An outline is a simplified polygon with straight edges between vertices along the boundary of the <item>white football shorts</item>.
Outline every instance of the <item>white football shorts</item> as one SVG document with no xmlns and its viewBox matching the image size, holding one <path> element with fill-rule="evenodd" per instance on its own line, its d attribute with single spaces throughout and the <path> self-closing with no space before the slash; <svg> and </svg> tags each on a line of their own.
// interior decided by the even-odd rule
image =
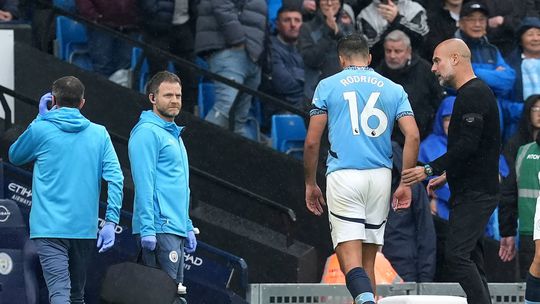
<svg viewBox="0 0 540 304">
<path fill-rule="evenodd" d="M 334 171 L 327 176 L 327 197 L 329 220 L 332 240 L 334 248 L 341 242 L 356 240 L 361 240 L 365 243 L 384 245 L 384 232 L 390 205 L 391 183 L 391 170 L 387 168 L 378 168 L 365 170 L 347 169 Z"/>
</svg>

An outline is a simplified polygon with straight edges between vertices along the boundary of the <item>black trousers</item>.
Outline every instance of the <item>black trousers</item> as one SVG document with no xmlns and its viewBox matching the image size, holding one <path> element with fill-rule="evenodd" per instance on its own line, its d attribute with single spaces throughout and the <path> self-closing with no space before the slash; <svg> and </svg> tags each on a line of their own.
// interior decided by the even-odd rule
<svg viewBox="0 0 540 304">
<path fill-rule="evenodd" d="M 498 197 L 495 195 L 472 191 L 468 191 L 464 193 L 455 195 L 451 200 L 451 207 L 449 221 L 449 226 L 445 249 L 445 254 L 448 279 L 452 281 L 457 281 L 466 293 L 468 304 L 492 304 L 488 288 L 487 281 L 484 269 L 484 260 L 483 237 L 486 225 L 490 217 L 498 203 Z"/>
</svg>

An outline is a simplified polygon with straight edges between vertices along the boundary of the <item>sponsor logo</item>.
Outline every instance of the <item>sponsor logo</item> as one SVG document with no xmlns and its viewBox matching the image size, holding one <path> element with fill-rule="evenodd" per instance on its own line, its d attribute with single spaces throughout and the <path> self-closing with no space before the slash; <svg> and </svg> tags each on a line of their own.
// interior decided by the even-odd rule
<svg viewBox="0 0 540 304">
<path fill-rule="evenodd" d="M 7 254 L 3 252 L 0 252 L 0 275 L 8 275 L 13 269 L 13 262 L 10 256 Z"/>
<path fill-rule="evenodd" d="M 4 206 L 0 206 L 0 222 L 6 222 L 9 218 L 11 214 L 9 210 Z"/>
<path fill-rule="evenodd" d="M 190 254 L 185 254 L 184 257 L 184 261 L 185 261 L 184 265 L 184 269 L 186 270 L 190 270 L 192 266 L 198 267 L 203 265 L 203 259 L 198 257 L 196 257 Z"/>
<path fill-rule="evenodd" d="M 527 159 L 531 159 L 536 160 L 540 159 L 540 155 L 536 154 L 528 154 L 527 157 Z"/>
<path fill-rule="evenodd" d="M 26 187 L 12 182 L 8 186 L 8 190 L 14 193 L 22 196 L 26 198 L 31 198 L 32 194 L 32 190 Z"/>
<path fill-rule="evenodd" d="M 32 204 L 31 197 L 32 199 L 32 192 L 31 188 L 28 188 L 25 186 L 20 185 L 12 182 L 8 184 L 8 189 L 11 193 L 10 199 L 11 199 L 16 202 L 25 206 L 30 207 Z"/>
<path fill-rule="evenodd" d="M 171 251 L 169 254 L 169 258 L 171 262 L 176 263 L 178 262 L 178 255 L 177 251 Z"/>
</svg>

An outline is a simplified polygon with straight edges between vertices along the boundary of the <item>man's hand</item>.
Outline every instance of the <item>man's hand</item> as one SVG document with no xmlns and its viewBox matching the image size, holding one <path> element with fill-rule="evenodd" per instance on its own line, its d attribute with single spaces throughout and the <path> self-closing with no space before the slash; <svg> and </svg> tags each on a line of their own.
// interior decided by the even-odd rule
<svg viewBox="0 0 540 304">
<path fill-rule="evenodd" d="M 412 201 L 412 192 L 410 186 L 406 186 L 402 184 L 400 184 L 394 193 L 392 201 L 392 206 L 394 211 L 396 212 L 400 210 L 400 209 L 404 209 L 409 208 Z"/>
<path fill-rule="evenodd" d="M 157 241 L 156 236 L 145 236 L 141 238 L 141 247 L 150 251 L 154 251 L 156 247 L 157 243 Z"/>
<path fill-rule="evenodd" d="M 303 6 L 304 10 L 311 13 L 311 12 L 315 12 L 317 8 L 317 5 L 315 0 L 304 0 L 303 2 Z"/>
<path fill-rule="evenodd" d="M 310 211 L 314 214 L 318 216 L 322 215 L 324 212 L 323 206 L 325 205 L 325 202 L 321 191 L 317 184 L 313 184 L 315 185 L 306 184 L 306 195 L 305 199 L 307 208 Z"/>
<path fill-rule="evenodd" d="M 512 260 L 515 257 L 516 253 L 515 237 L 511 236 L 509 237 L 502 237 L 500 240 L 500 244 L 499 255 L 500 259 L 504 262 L 508 262 Z"/>
<path fill-rule="evenodd" d="M 193 230 L 192 230 L 187 233 L 186 242 L 185 246 L 184 247 L 184 251 L 187 253 L 194 253 L 196 249 L 197 245 L 197 242 L 195 234 Z"/>
<path fill-rule="evenodd" d="M 110 249 L 114 245 L 115 241 L 115 228 L 116 224 L 111 222 L 106 222 L 106 223 L 101 229 L 98 234 L 97 245 L 99 249 L 99 253 L 105 252 Z"/>
<path fill-rule="evenodd" d="M 491 28 L 496 28 L 503 24 L 504 22 L 504 17 L 502 16 L 495 16 L 488 19 L 488 26 Z"/>
<path fill-rule="evenodd" d="M 426 189 L 430 197 L 436 197 L 436 195 L 434 191 L 442 187 L 447 182 L 446 177 L 446 173 L 445 173 L 440 176 L 437 177 L 430 180 L 429 181 L 427 186 Z"/>
<path fill-rule="evenodd" d="M 10 12 L 6 11 L 0 10 L 0 21 L 3 22 L 8 22 L 13 20 L 13 16 Z"/>
<path fill-rule="evenodd" d="M 424 167 L 420 166 L 416 166 L 416 167 L 403 170 L 402 173 L 402 179 L 401 177 L 402 183 L 406 186 L 410 186 L 418 182 L 420 182 L 426 179 L 427 177 Z"/>
<path fill-rule="evenodd" d="M 388 4 L 382 4 L 382 3 L 378 5 L 377 9 L 379 13 L 388 23 L 392 23 L 394 21 L 398 14 L 398 8 L 396 4 L 391 0 L 388 0 Z"/>
<path fill-rule="evenodd" d="M 52 95 L 50 92 L 45 94 L 40 98 L 39 105 L 39 114 L 43 116 L 49 112 L 49 111 L 48 107 L 50 103 L 52 106 Z"/>
</svg>

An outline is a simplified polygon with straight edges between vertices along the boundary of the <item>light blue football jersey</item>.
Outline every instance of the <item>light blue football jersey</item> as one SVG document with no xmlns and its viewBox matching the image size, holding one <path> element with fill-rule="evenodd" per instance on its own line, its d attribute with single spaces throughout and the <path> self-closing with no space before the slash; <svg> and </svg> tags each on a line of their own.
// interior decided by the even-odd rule
<svg viewBox="0 0 540 304">
<path fill-rule="evenodd" d="M 391 136 L 393 127 L 396 120 L 404 116 L 413 116 L 413 112 L 406 93 L 401 86 L 382 76 L 370 68 L 351 66 L 336 74 L 320 81 L 313 96 L 311 115 L 328 114 L 328 122 L 330 149 L 327 161 L 327 174 L 340 169 L 369 169 L 385 167 L 392 169 L 392 158 Z"/>
</svg>

